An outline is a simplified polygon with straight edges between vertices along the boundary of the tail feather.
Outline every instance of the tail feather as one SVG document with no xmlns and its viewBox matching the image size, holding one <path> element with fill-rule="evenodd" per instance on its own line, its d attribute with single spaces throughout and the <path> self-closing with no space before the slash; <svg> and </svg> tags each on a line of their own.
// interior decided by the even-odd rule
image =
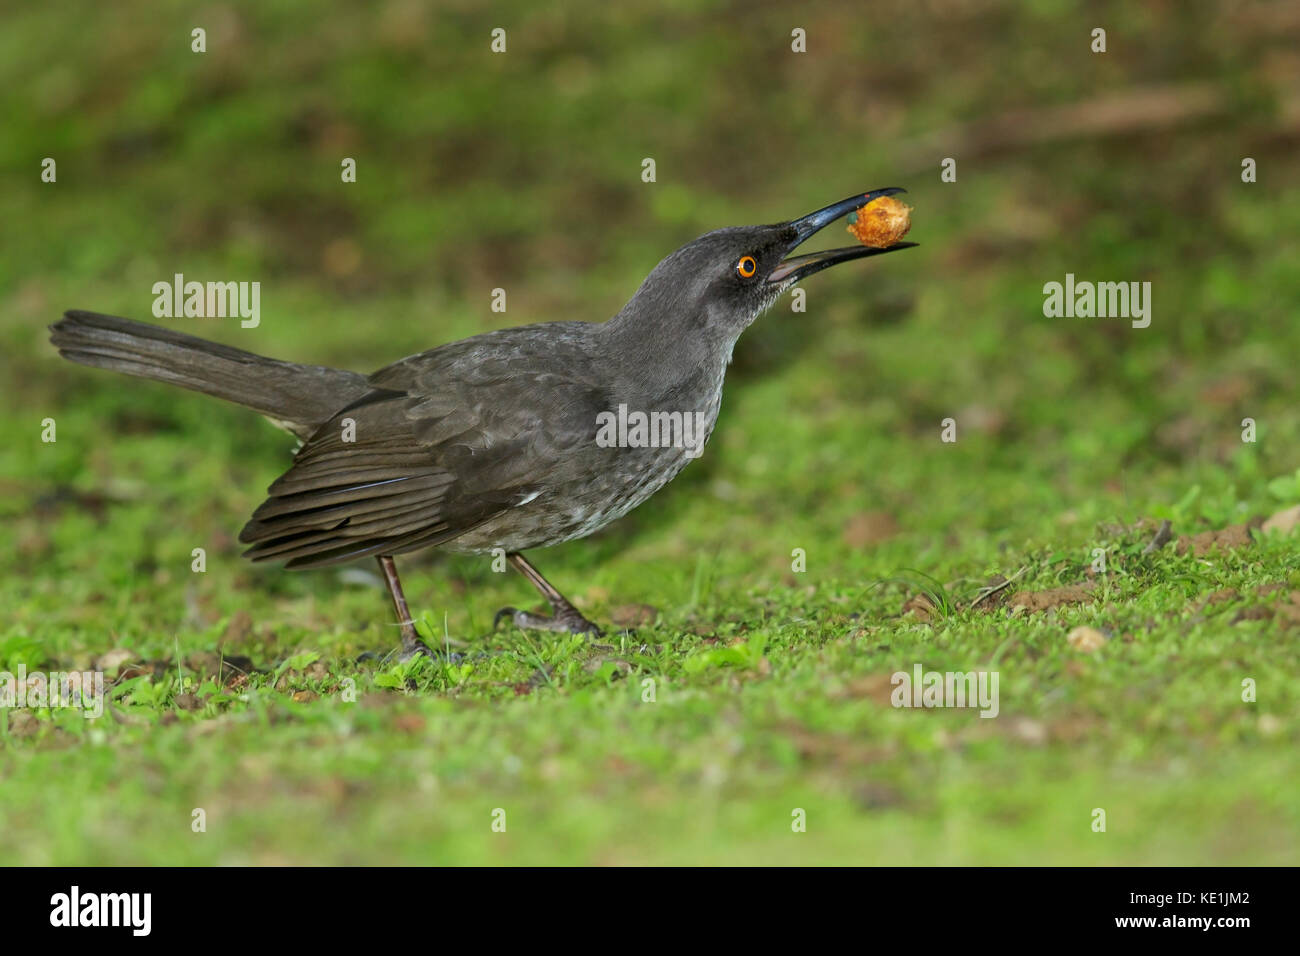
<svg viewBox="0 0 1300 956">
<path fill-rule="evenodd" d="M 72 309 L 51 327 L 51 342 L 65 358 L 78 363 L 177 385 L 251 408 L 305 440 L 341 409 L 360 399 L 371 390 L 364 375 L 342 370 L 279 361 L 153 325 L 122 318 Z"/>
</svg>

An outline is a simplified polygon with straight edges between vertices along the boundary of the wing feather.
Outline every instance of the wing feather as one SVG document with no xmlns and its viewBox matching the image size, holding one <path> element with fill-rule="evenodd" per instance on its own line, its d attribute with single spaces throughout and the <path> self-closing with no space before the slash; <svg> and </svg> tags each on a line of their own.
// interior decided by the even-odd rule
<svg viewBox="0 0 1300 956">
<path fill-rule="evenodd" d="M 411 357 L 370 376 L 371 390 L 323 424 L 299 449 L 291 468 L 268 488 L 268 497 L 239 534 L 249 559 L 286 561 L 289 568 L 323 567 L 367 556 L 404 553 L 447 542 L 537 498 L 551 480 L 570 479 L 577 468 L 572 450 L 592 440 L 596 411 L 611 407 L 607 393 L 591 383 L 591 366 L 578 343 L 589 326 L 569 322 L 570 353 L 558 352 L 552 326 L 532 326 L 479 336 Z M 521 382 L 537 388 L 537 403 L 519 401 Z"/>
</svg>

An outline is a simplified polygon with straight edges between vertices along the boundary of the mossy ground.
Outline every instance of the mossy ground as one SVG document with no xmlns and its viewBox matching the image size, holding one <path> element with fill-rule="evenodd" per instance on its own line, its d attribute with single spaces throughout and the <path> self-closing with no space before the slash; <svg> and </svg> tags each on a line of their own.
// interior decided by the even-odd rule
<svg viewBox="0 0 1300 956">
<path fill-rule="evenodd" d="M 213 9 L 207 55 L 189 53 L 189 6 L 29 7 L 0 33 L 1 172 L 0 359 L 10 411 L 0 421 L 0 669 L 89 667 L 115 649 L 110 715 L 94 721 L 68 710 L 0 710 L 0 856 L 19 863 L 1296 863 L 1300 829 L 1296 534 L 1259 534 L 1248 546 L 1197 554 L 1146 550 L 1153 519 L 1184 535 L 1259 519 L 1300 501 L 1296 369 L 1300 199 L 1294 155 L 1295 24 L 1260 12 L 1059 3 L 930 11 L 907 2 L 873 7 L 869 27 L 850 4 L 787 12 L 711 3 L 537 11 L 526 4 L 429 12 L 398 1 L 322 14 L 305 2 Z M 783 300 L 741 339 L 716 434 L 703 458 L 647 505 L 598 536 L 530 556 L 608 634 L 601 648 L 579 638 L 489 630 L 496 608 L 535 600 L 526 582 L 479 559 L 429 554 L 402 562 L 405 587 L 431 638 L 455 644 L 463 663 L 403 665 L 359 655 L 396 646 L 385 597 L 370 567 L 298 575 L 242 562 L 234 535 L 292 453 L 292 440 L 250 414 L 205 398 L 62 363 L 45 343 L 45 327 L 69 306 L 149 319 L 152 283 L 173 275 L 262 281 L 262 324 L 176 319 L 169 324 L 269 355 L 367 370 L 417 350 L 505 324 L 611 315 L 663 253 L 716 225 L 785 219 L 865 187 L 907 185 L 918 248 L 810 279 L 803 314 Z M 1070 271 L 1084 279 L 1153 282 L 1153 323 L 1043 317 L 1042 286 Z M 929 671 L 997 670 L 1001 712 L 893 709 L 888 677 L 919 662 Z M 1018 128 L 1049 129 L 1050 111 L 1111 98 L 1120 114 L 1157 85 L 1174 106 L 1146 123 L 993 141 L 977 133 L 1008 110 L 1038 110 Z M 1089 581 L 1089 600 L 1029 614 L 997 598 Z M 1110 637 L 1091 654 L 1066 642 L 1080 624 Z M 994 574 L 1020 575 L 1004 593 L 969 607 Z M 1104 20 L 1112 51 L 1090 54 L 1087 33 Z M 941 609 L 904 614 L 904 603 L 928 589 Z M 489 29 L 508 26 L 509 53 L 489 54 Z M 791 26 L 808 29 L 810 53 L 788 53 Z M 358 158 L 358 183 L 339 183 L 340 157 Z M 248 675 L 215 674 L 222 658 L 252 662 Z M 58 157 L 58 183 L 38 181 L 43 156 Z M 958 157 L 958 182 L 940 183 L 939 160 Z M 1241 157 L 1258 161 L 1259 183 L 1240 182 Z M 657 183 L 640 182 L 644 156 L 657 158 Z M 489 311 L 495 287 L 509 290 L 505 315 Z M 39 440 L 45 417 L 57 420 L 57 443 Z M 956 419 L 958 441 L 940 441 L 942 419 Z"/>
</svg>

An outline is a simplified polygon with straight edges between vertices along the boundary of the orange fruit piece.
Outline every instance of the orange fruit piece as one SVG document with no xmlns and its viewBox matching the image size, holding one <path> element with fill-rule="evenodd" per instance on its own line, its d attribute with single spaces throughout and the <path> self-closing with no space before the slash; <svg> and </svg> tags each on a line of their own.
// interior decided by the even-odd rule
<svg viewBox="0 0 1300 956">
<path fill-rule="evenodd" d="M 849 223 L 847 230 L 864 245 L 873 248 L 886 248 L 895 244 L 909 231 L 911 207 L 892 197 L 887 196 L 877 198 L 856 212 L 856 218 Z"/>
</svg>

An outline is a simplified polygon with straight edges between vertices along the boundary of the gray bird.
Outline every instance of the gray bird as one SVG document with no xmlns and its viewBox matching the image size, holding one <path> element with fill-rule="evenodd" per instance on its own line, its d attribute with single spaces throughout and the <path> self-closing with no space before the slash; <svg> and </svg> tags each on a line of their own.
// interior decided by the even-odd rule
<svg viewBox="0 0 1300 956">
<path fill-rule="evenodd" d="M 430 652 L 416 634 L 392 556 L 435 546 L 475 554 L 500 549 L 551 605 L 550 617 L 504 607 L 493 621 L 512 620 L 518 627 L 600 634 L 523 556 L 522 552 L 587 536 L 640 505 L 698 455 L 716 423 L 726 367 L 740 334 L 786 290 L 818 271 L 839 263 L 913 246 L 902 242 L 883 249 L 860 246 L 791 256 L 815 232 L 872 201 L 904 190 L 887 187 L 851 197 L 787 223 L 715 230 L 683 246 L 656 266 L 624 308 L 605 323 L 553 322 L 489 332 L 411 356 L 367 376 L 348 371 L 279 361 L 144 323 L 83 311 L 70 311 L 51 327 L 51 343 L 74 362 L 179 385 L 249 407 L 296 435 L 303 444 L 240 534 L 250 559 L 283 561 L 291 569 L 323 567 L 376 556 L 386 579 L 401 631 L 403 657 Z"/>
</svg>

